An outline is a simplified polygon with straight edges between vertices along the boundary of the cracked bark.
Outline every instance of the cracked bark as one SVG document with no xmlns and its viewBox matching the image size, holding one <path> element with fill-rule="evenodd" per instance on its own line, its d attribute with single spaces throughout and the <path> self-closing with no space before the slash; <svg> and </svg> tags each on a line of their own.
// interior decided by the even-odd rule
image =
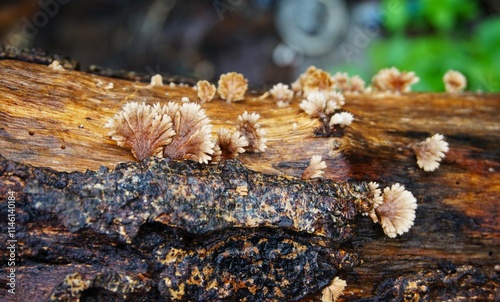
<svg viewBox="0 0 500 302">
<path fill-rule="evenodd" d="M 300 176 L 312 155 L 322 155 L 328 166 L 324 177 L 337 182 L 352 181 L 377 181 L 384 187 L 396 182 L 402 183 L 418 200 L 417 218 L 410 232 L 392 239 L 386 237 L 379 226 L 360 216 L 351 223 L 354 234 L 345 244 L 347 249 L 356 253 L 361 263 L 339 274 L 348 284 L 341 299 L 366 301 L 418 299 L 427 300 L 499 300 L 500 230 L 499 223 L 500 141 L 498 116 L 500 112 L 500 96 L 491 94 L 466 94 L 460 95 L 413 93 L 400 96 L 363 95 L 347 97 L 344 109 L 354 114 L 356 121 L 337 137 L 318 137 L 313 134 L 321 125 L 300 111 L 297 99 L 288 108 L 278 108 L 271 99 L 260 100 L 258 94 L 248 94 L 243 102 L 228 104 L 218 99 L 203 105 L 216 130 L 220 127 L 234 128 L 237 116 L 245 111 L 259 113 L 268 138 L 268 149 L 263 154 L 243 154 L 239 158 L 248 169 L 261 173 Z M 196 92 L 189 87 L 169 86 L 145 88 L 149 84 L 98 76 L 71 70 L 54 72 L 45 66 L 13 60 L 1 60 L 0 65 L 0 153 L 3 157 L 0 181 L 2 231 L 0 241 L 7 242 L 7 203 L 8 189 L 17 193 L 17 227 L 16 297 L 8 296 L 6 280 L 2 279 L 0 297 L 15 298 L 19 301 L 46 299 L 55 293 L 61 293 L 65 278 L 72 276 L 72 282 L 86 288 L 81 294 L 82 300 L 98 297 L 111 299 L 157 299 L 163 289 L 157 286 L 162 266 L 149 255 L 165 242 L 177 242 L 190 250 L 215 248 L 218 243 L 234 237 L 234 242 L 254 242 L 257 237 L 275 241 L 275 245 L 284 244 L 281 240 L 289 239 L 318 251 L 326 248 L 305 235 L 275 228 L 218 230 L 206 239 L 158 222 L 144 223 L 137 236 L 145 240 L 130 242 L 91 228 L 73 231 L 58 213 L 42 212 L 31 206 L 24 194 L 34 187 L 26 188 L 26 181 L 35 174 L 26 172 L 26 164 L 34 166 L 38 177 L 52 177 L 55 186 L 68 186 L 61 179 L 84 174 L 86 170 L 114 169 L 118 163 L 135 161 L 129 151 L 120 148 L 108 138 L 102 125 L 127 101 L 156 103 L 177 100 L 184 96 L 196 101 Z M 430 173 L 418 169 L 414 156 L 406 146 L 434 134 L 443 133 L 450 145 L 450 150 L 438 170 Z M 318 280 L 312 291 L 326 285 L 326 271 L 316 272 Z M 330 263 L 332 272 L 337 258 L 319 258 L 320 263 Z M 321 296 L 317 294 L 303 299 L 316 302 Z M 104 89 L 109 82 L 115 83 L 113 89 Z M 58 172 L 51 172 L 37 167 L 48 167 Z M 4 273 L 8 263 L 3 262 Z"/>
</svg>

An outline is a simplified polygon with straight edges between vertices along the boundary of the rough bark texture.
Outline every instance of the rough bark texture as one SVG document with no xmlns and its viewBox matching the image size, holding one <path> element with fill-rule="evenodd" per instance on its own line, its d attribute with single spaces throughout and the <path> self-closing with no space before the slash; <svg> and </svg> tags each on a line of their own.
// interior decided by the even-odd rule
<svg viewBox="0 0 500 302">
<path fill-rule="evenodd" d="M 107 135 L 103 126 L 126 101 L 154 103 L 180 99 L 185 96 L 194 101 L 197 93 L 190 87 L 166 86 L 147 88 L 148 84 L 98 76 L 70 70 L 54 71 L 45 66 L 12 60 L 1 60 L 0 67 L 0 152 L 2 156 L 0 176 L 1 228 L 0 240 L 5 243 L 9 238 L 7 223 L 9 190 L 16 196 L 16 295 L 9 294 L 6 278 L 2 275 L 0 297 L 20 301 L 46 300 L 51 297 L 63 299 L 71 294 L 85 301 L 95 301 L 97 296 L 110 301 L 172 299 L 179 293 L 181 283 L 186 283 L 185 292 L 197 299 L 225 299 L 246 296 L 259 300 L 269 297 L 284 300 L 296 298 L 318 302 L 321 290 L 335 274 L 346 280 L 348 285 L 341 299 L 370 301 L 385 300 L 499 300 L 500 242 L 499 208 L 500 190 L 500 95 L 465 94 L 459 95 L 414 93 L 397 96 L 373 94 L 346 97 L 344 109 L 354 114 L 356 121 L 336 137 L 318 137 L 314 134 L 320 123 L 299 110 L 297 98 L 289 107 L 279 109 L 271 99 L 259 98 L 259 94 L 248 94 L 243 102 L 231 104 L 219 99 L 202 105 L 216 130 L 221 127 L 235 128 L 236 117 L 245 111 L 259 113 L 268 139 L 266 153 L 242 154 L 239 158 L 246 168 L 260 173 L 300 176 L 312 155 L 322 155 L 328 166 L 324 176 L 336 182 L 377 181 L 385 187 L 399 181 L 418 199 L 417 219 L 410 232 L 392 239 L 386 237 L 379 225 L 372 224 L 369 218 L 358 216 L 349 223 L 354 235 L 340 247 L 313 236 L 272 225 L 261 228 L 224 228 L 199 236 L 160 220 L 141 223 L 136 235 L 128 239 L 94 228 L 71 228 L 70 211 L 65 217 L 54 202 L 36 206 L 36 200 L 52 197 L 68 202 L 76 200 L 59 193 L 72 188 L 71 178 L 110 174 L 118 163 L 135 161 L 129 151 L 118 147 Z M 423 140 L 435 133 L 444 134 L 451 148 L 437 172 L 424 172 L 418 168 L 409 144 Z M 208 276 L 220 290 L 216 293 L 195 284 L 209 284 L 191 276 Z M 103 192 L 113 197 L 118 188 L 111 186 L 100 190 L 78 193 L 96 197 Z M 128 210 L 108 212 L 109 225 Z M 308 270 L 294 271 L 287 261 L 290 257 Z M 279 265 L 264 270 L 262 264 L 273 260 Z M 98 208 L 98 217 L 105 218 L 108 209 Z M 237 269 L 248 265 L 251 277 Z M 50 183 L 51 190 L 47 191 L 40 179 Z M 7 261 L 2 261 L 3 273 L 8 271 Z M 283 279 L 296 283 L 288 288 Z M 221 268 L 215 273 L 210 271 L 211 266 Z M 137 164 L 139 176 L 145 168 Z M 193 273 L 204 268 L 207 274 Z M 173 273 L 178 279 L 167 281 Z M 276 247 L 277 253 L 271 253 L 270 247 Z M 275 288 L 282 289 L 283 299 Z M 35 198 L 36 189 L 43 194 Z M 90 223 L 94 217 L 86 212 Z M 4 247 L 1 254 L 9 254 Z"/>
<path fill-rule="evenodd" d="M 129 242 L 134 238 L 142 225 L 153 221 L 177 228 L 193 235 L 200 235 L 231 228 L 269 227 L 282 228 L 324 237 L 340 243 L 352 236 L 350 221 L 361 211 L 366 213 L 373 209 L 369 189 L 366 183 L 351 182 L 347 183 L 336 183 L 331 181 L 313 180 L 306 181 L 252 172 L 246 169 L 238 161 L 229 161 L 210 166 L 186 162 L 179 162 L 156 158 L 149 158 L 139 163 L 121 164 L 111 172 L 105 169 L 95 172 L 77 173 L 60 173 L 45 169 L 39 169 L 18 165 L 5 165 L 1 176 L 12 181 L 20 180 L 23 191 L 20 197 L 36 212 L 56 214 L 69 231 L 76 232 L 88 228 L 107 235 L 117 237 L 124 242 Z"/>
</svg>

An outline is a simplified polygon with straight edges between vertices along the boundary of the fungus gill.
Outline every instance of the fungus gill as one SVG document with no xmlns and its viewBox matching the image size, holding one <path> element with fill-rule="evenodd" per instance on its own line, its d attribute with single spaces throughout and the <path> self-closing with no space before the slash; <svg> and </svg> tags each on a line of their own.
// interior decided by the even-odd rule
<svg viewBox="0 0 500 302">
<path fill-rule="evenodd" d="M 414 222 L 417 205 L 416 200 L 412 193 L 406 190 L 404 186 L 397 183 L 392 185 L 392 187 L 386 187 L 383 192 L 383 202 L 372 211 L 369 214 L 374 223 L 380 223 L 384 232 L 388 237 L 393 238 L 408 231 Z"/>
<path fill-rule="evenodd" d="M 353 115 L 351 113 L 347 112 L 341 112 L 339 113 L 335 113 L 331 118 L 329 123 L 330 127 L 334 127 L 335 125 L 339 125 L 340 127 L 344 127 L 350 125 L 354 119 Z"/>
<path fill-rule="evenodd" d="M 448 143 L 444 140 L 444 136 L 438 133 L 430 137 L 429 136 L 426 140 L 416 144 L 410 145 L 415 154 L 417 158 L 417 163 L 420 168 L 427 172 L 430 172 L 435 170 L 439 167 L 441 159 L 445 157 L 445 153 L 448 152 L 449 148 Z"/>
<path fill-rule="evenodd" d="M 302 87 L 303 92 L 306 96 L 310 93 L 314 91 L 325 92 L 329 92 L 334 89 L 334 82 L 331 77 L 329 73 L 325 71 L 320 69 L 316 69 L 307 76 Z"/>
<path fill-rule="evenodd" d="M 218 83 L 218 88 L 217 90 L 221 98 L 226 100 L 229 104 L 231 102 L 243 100 L 246 91 L 248 87 L 247 80 L 243 75 L 235 72 L 229 72 L 220 76 Z"/>
<path fill-rule="evenodd" d="M 335 277 L 330 285 L 323 289 L 322 294 L 321 302 L 333 302 L 337 300 L 339 296 L 341 296 L 343 291 L 345 288 L 347 284 L 345 280 L 338 278 L 340 277 Z"/>
<path fill-rule="evenodd" d="M 240 153 L 244 153 L 245 149 L 249 144 L 248 140 L 238 131 L 232 132 L 226 128 L 220 128 L 217 132 L 215 144 L 220 151 L 220 159 L 229 159 L 236 158 Z"/>
<path fill-rule="evenodd" d="M 415 74 L 414 72 L 399 71 L 397 68 L 394 67 L 390 68 L 386 68 L 379 71 L 372 79 L 372 86 L 374 90 L 383 92 L 400 93 L 411 92 L 411 85 L 418 83 L 420 80 Z"/>
<path fill-rule="evenodd" d="M 443 80 L 445 87 L 446 92 L 453 93 L 458 93 L 463 92 L 467 84 L 467 80 L 465 76 L 461 73 L 457 71 L 453 70 L 448 70 L 443 77 Z"/>
<path fill-rule="evenodd" d="M 383 203 L 383 199 L 381 190 L 378 183 L 373 181 L 368 183 L 368 186 L 370 190 L 372 195 L 372 199 L 374 206 L 374 208 L 378 207 L 379 205 Z M 364 216 L 368 215 L 368 213 L 363 213 Z"/>
<path fill-rule="evenodd" d="M 202 81 L 198 81 L 196 86 L 197 88 L 197 95 L 199 99 L 200 99 L 202 103 L 206 102 L 210 102 L 214 97 L 216 92 L 216 86 L 212 84 L 205 80 L 200 80 Z"/>
<path fill-rule="evenodd" d="M 108 134 L 120 147 L 131 148 L 133 154 L 136 159 L 140 161 L 147 157 L 154 155 L 161 155 L 162 147 L 171 143 L 172 138 L 175 134 L 170 116 L 164 114 L 160 114 L 149 105 L 144 103 L 140 104 L 136 102 L 131 102 L 124 105 L 122 110 L 115 114 L 114 118 L 109 118 L 104 127 L 112 130 Z"/>
<path fill-rule="evenodd" d="M 174 159 L 184 159 L 197 161 L 201 163 L 207 163 L 214 151 L 214 144 L 211 140 L 211 132 L 212 126 L 203 109 L 197 103 L 184 103 L 180 106 L 174 102 L 170 102 L 162 107 L 159 103 L 153 106 L 131 102 L 124 105 L 123 109 L 110 119 L 104 127 L 112 129 L 108 134 L 119 146 L 130 148 L 136 159 L 140 161 L 152 155 L 168 157 Z"/>
<path fill-rule="evenodd" d="M 170 102 L 168 106 L 164 106 L 161 110 L 171 117 L 174 129 L 176 134 L 173 138 L 171 143 L 165 146 L 163 150 L 163 156 L 174 159 L 186 159 L 206 163 L 211 159 L 210 155 L 214 153 L 214 144 L 211 139 L 211 134 L 212 126 L 205 112 L 198 103 L 184 103 L 179 107 L 177 104 Z"/>
<path fill-rule="evenodd" d="M 322 178 L 324 173 L 324 169 L 326 169 L 326 163 L 321 159 L 323 158 L 319 155 L 313 155 L 308 166 L 304 171 L 301 177 L 303 179 Z"/>
<path fill-rule="evenodd" d="M 266 133 L 265 130 L 261 129 L 261 126 L 258 122 L 260 115 L 254 112 L 250 114 L 246 111 L 237 117 L 237 130 L 248 140 L 248 145 L 245 149 L 249 152 L 253 152 L 257 153 L 260 152 L 264 152 L 267 147 L 265 142 L 267 141 L 265 137 Z"/>
<path fill-rule="evenodd" d="M 285 85 L 281 83 L 277 83 L 279 84 L 274 85 L 272 89 L 269 91 L 277 103 L 278 107 L 283 107 L 288 106 L 293 97 L 293 92 L 289 87 L 288 85 Z"/>
<path fill-rule="evenodd" d="M 350 83 L 348 87 L 342 92 L 347 93 L 352 93 L 356 94 L 357 93 L 362 93 L 365 89 L 365 82 L 360 76 L 356 75 L 350 78 Z"/>
</svg>

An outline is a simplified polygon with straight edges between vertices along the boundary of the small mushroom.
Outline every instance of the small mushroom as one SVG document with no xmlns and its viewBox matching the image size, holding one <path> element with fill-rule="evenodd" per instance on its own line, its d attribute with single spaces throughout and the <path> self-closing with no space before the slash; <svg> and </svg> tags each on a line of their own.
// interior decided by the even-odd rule
<svg viewBox="0 0 500 302">
<path fill-rule="evenodd" d="M 345 104 L 345 100 L 344 96 L 340 93 L 332 90 L 328 92 L 314 91 L 308 94 L 306 98 L 299 105 L 299 107 L 312 117 L 319 117 L 321 118 L 334 113 L 335 111 L 339 109 Z"/>
<path fill-rule="evenodd" d="M 310 93 L 314 91 L 327 92 L 334 90 L 334 82 L 331 77 L 329 73 L 321 69 L 317 69 L 308 75 L 302 88 L 303 91 L 306 96 Z"/>
<path fill-rule="evenodd" d="M 157 74 L 151 77 L 150 85 L 149 83 L 148 87 L 160 86 L 163 86 L 163 77 L 159 74 Z"/>
<path fill-rule="evenodd" d="M 196 86 L 197 88 L 197 94 L 202 103 L 206 102 L 210 102 L 214 97 L 216 92 L 216 88 L 215 85 L 214 85 L 209 82 L 205 80 L 201 80 L 203 81 L 198 81 Z"/>
<path fill-rule="evenodd" d="M 414 222 L 417 205 L 416 200 L 412 193 L 406 190 L 404 186 L 397 183 L 392 185 L 392 187 L 386 187 L 383 192 L 383 202 L 375 208 L 369 214 L 374 223 L 380 223 L 384 232 L 388 237 L 393 238 L 406 232 L 410 229 Z"/>
<path fill-rule="evenodd" d="M 344 91 L 348 89 L 349 87 L 349 77 L 347 73 L 339 72 L 338 72 L 332 76 L 332 80 L 333 80 L 335 84 L 335 88 L 339 90 Z"/>
<path fill-rule="evenodd" d="M 372 85 L 374 90 L 378 91 L 396 93 L 403 93 L 411 91 L 411 86 L 419 82 L 420 80 L 415 74 L 414 72 L 399 71 L 397 68 L 393 67 L 380 70 L 372 79 Z"/>
<path fill-rule="evenodd" d="M 325 115 L 326 105 L 327 100 L 325 94 L 317 91 L 308 94 L 306 98 L 299 104 L 299 107 L 306 112 L 309 116 L 314 117 L 322 117 Z"/>
<path fill-rule="evenodd" d="M 463 92 L 463 91 L 467 85 L 467 80 L 465 76 L 461 73 L 457 71 L 453 70 L 448 70 L 450 71 L 447 71 L 443 78 L 443 81 L 445 85 L 446 92 L 453 93 L 459 93 Z"/>
<path fill-rule="evenodd" d="M 347 112 L 341 112 L 333 115 L 330 120 L 329 125 L 330 127 L 334 127 L 335 125 L 339 125 L 340 127 L 344 127 L 350 125 L 354 119 L 353 115 L 351 113 Z"/>
<path fill-rule="evenodd" d="M 281 83 L 274 85 L 272 89 L 269 91 L 277 103 L 279 107 L 284 107 L 288 105 L 292 99 L 293 97 L 293 92 L 289 87 L 288 85 L 285 85 Z"/>
<path fill-rule="evenodd" d="M 431 137 L 429 137 L 424 141 L 410 146 L 416 155 L 417 159 L 417 163 L 420 168 L 427 172 L 430 172 L 435 170 L 439 167 L 441 159 L 445 157 L 445 153 L 448 152 L 449 148 L 448 143 L 444 140 L 444 136 L 440 134 L 436 134 Z"/>
<path fill-rule="evenodd" d="M 55 70 L 62 71 L 66 70 L 65 69 L 60 63 L 58 60 L 53 60 L 48 66 L 48 68 Z"/>
<path fill-rule="evenodd" d="M 326 169 L 326 163 L 321 159 L 323 158 L 319 155 L 313 155 L 311 159 L 310 163 L 306 169 L 304 171 L 302 175 L 302 179 L 322 178 L 324 173 L 324 169 Z"/>
<path fill-rule="evenodd" d="M 337 72 L 336 74 L 332 76 L 332 79 L 335 83 L 335 88 L 338 90 L 342 91 L 344 93 L 360 93 L 364 91 L 365 87 L 365 82 L 357 75 L 350 77 L 349 77 L 347 73 L 345 73 Z"/>
<path fill-rule="evenodd" d="M 254 112 L 250 114 L 246 111 L 238 117 L 237 120 L 237 129 L 247 140 L 249 144 L 245 149 L 249 152 L 264 152 L 267 147 L 266 144 L 267 139 L 265 138 L 266 132 L 260 128 L 260 124 L 258 122 L 260 115 Z"/>
<path fill-rule="evenodd" d="M 131 102 L 124 105 L 123 109 L 112 118 L 110 118 L 104 127 L 112 130 L 107 134 L 122 147 L 131 148 L 133 154 L 136 159 L 140 161 L 152 155 L 161 155 L 162 147 L 172 143 L 172 137 L 176 134 L 173 127 L 171 118 L 165 114 L 160 114 L 149 105 L 144 103 L 140 104 L 136 102 Z"/>
<path fill-rule="evenodd" d="M 227 159 L 236 158 L 240 153 L 244 153 L 245 149 L 249 144 L 245 136 L 244 136 L 238 131 L 232 132 L 226 128 L 220 128 L 217 132 L 217 136 L 215 144 L 219 147 L 221 153 L 220 155 L 222 159 Z"/>
<path fill-rule="evenodd" d="M 214 153 L 214 144 L 211 139 L 211 134 L 212 126 L 205 112 L 198 103 L 184 103 L 180 106 L 170 101 L 168 105 L 157 109 L 171 117 L 174 129 L 176 134 L 173 138 L 171 143 L 163 147 L 163 156 L 174 159 L 186 159 L 206 163 L 211 159 L 210 155 Z"/>
<path fill-rule="evenodd" d="M 297 94 L 301 94 L 304 86 L 305 86 L 306 81 L 311 74 L 317 70 L 318 69 L 314 66 L 310 66 L 304 73 L 300 74 L 296 81 L 294 81 L 291 85 L 291 89 L 297 93 Z"/>
<path fill-rule="evenodd" d="M 222 99 L 225 99 L 228 103 L 236 101 L 240 101 L 243 100 L 246 91 L 248 87 L 247 80 L 243 75 L 235 72 L 230 72 L 220 76 L 218 83 L 218 92 Z"/>
<path fill-rule="evenodd" d="M 322 302 L 333 302 L 337 300 L 341 295 L 347 284 L 345 280 L 338 278 L 340 277 L 335 277 L 330 285 L 323 289 L 322 294 Z"/>
<path fill-rule="evenodd" d="M 347 93 L 362 93 L 365 89 L 365 82 L 360 76 L 356 75 L 350 78 L 350 84 L 348 88 L 343 92 Z"/>
</svg>

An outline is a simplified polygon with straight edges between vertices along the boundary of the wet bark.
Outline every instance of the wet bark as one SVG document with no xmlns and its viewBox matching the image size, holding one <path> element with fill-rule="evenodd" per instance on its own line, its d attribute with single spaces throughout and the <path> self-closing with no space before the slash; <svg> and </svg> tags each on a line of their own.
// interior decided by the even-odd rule
<svg viewBox="0 0 500 302">
<path fill-rule="evenodd" d="M 61 215 L 56 201 L 49 209 L 41 210 L 32 196 L 49 182 L 52 191 L 41 191 L 46 198 L 66 202 L 74 200 L 59 192 L 69 189 L 77 182 L 93 173 L 113 171 L 117 164 L 135 162 L 130 152 L 117 146 L 107 135 L 103 126 L 126 101 L 154 103 L 187 98 L 197 100 L 196 91 L 187 86 L 169 85 L 148 88 L 146 83 L 99 76 L 72 70 L 54 71 L 42 65 L 4 59 L 0 63 L 0 143 L 1 165 L 0 178 L 2 242 L 9 240 L 9 196 L 15 196 L 16 295 L 8 294 L 7 278 L 2 278 L 0 296 L 25 301 L 47 300 L 51 296 L 63 298 L 74 290 L 83 300 L 108 299 L 150 300 L 178 294 L 179 284 L 171 281 L 173 291 L 165 288 L 169 259 L 179 266 L 191 259 L 188 266 L 208 269 L 207 263 L 191 255 L 213 251 L 235 253 L 247 242 L 270 241 L 280 252 L 273 254 L 262 246 L 254 245 L 264 262 L 273 257 L 286 259 L 293 251 L 318 279 L 297 287 L 310 290 L 285 292 L 312 301 L 320 299 L 319 292 L 335 274 L 346 280 L 348 285 L 341 299 L 371 301 L 396 299 L 451 300 L 499 300 L 500 230 L 499 220 L 500 178 L 500 96 L 492 94 L 463 94 L 459 95 L 414 93 L 399 96 L 370 94 L 347 96 L 344 109 L 354 114 L 356 120 L 339 135 L 328 137 L 314 135 L 321 124 L 300 110 L 297 98 L 287 108 L 278 108 L 272 99 L 251 93 L 242 102 L 229 104 L 219 98 L 202 105 L 215 128 L 223 127 L 234 128 L 237 116 L 245 111 L 259 113 L 268 139 L 266 153 L 241 154 L 239 159 L 250 172 L 299 177 L 313 154 L 322 155 L 328 167 L 324 177 L 338 183 L 377 181 L 384 187 L 399 181 L 418 199 L 417 215 L 413 228 L 407 233 L 394 239 L 386 237 L 381 228 L 367 217 L 357 215 L 351 223 L 352 235 L 343 245 L 323 243 L 317 237 L 276 225 L 224 227 L 200 236 L 159 219 L 142 221 L 129 240 L 105 229 L 88 227 L 74 228 L 68 216 Z M 434 134 L 443 133 L 451 148 L 438 170 L 429 173 L 419 169 L 409 145 Z M 99 208 L 99 217 L 110 223 L 133 211 L 125 206 L 108 212 L 112 208 Z M 117 193 L 116 182 L 104 182 L 99 191 L 79 192 L 96 197 Z M 247 295 L 253 295 L 250 280 L 233 278 L 232 289 L 245 288 Z M 198 299 L 215 299 L 208 289 L 204 291 L 192 284 L 185 291 L 196 292 Z M 279 294 L 270 284 L 268 279 L 253 279 L 256 286 L 268 285 L 271 297 L 279 299 Z M 181 249 L 186 257 L 168 257 L 159 251 Z M 353 257 L 352 268 L 339 260 L 344 250 Z M 269 270 L 264 273 L 254 268 L 255 276 L 276 276 L 277 271 Z M 87 226 L 95 217 L 89 210 L 81 224 Z M 290 271 L 279 280 L 293 280 L 294 271 Z M 8 261 L 3 261 L 3 273 L 9 270 Z M 209 275 L 214 281 L 221 277 L 212 271 Z M 137 175 L 144 172 L 144 166 L 137 165 Z M 9 251 L 4 247 L 2 252 L 8 259 Z M 257 256 L 249 252 L 245 259 Z M 314 271 L 315 266 L 328 268 Z"/>
</svg>

